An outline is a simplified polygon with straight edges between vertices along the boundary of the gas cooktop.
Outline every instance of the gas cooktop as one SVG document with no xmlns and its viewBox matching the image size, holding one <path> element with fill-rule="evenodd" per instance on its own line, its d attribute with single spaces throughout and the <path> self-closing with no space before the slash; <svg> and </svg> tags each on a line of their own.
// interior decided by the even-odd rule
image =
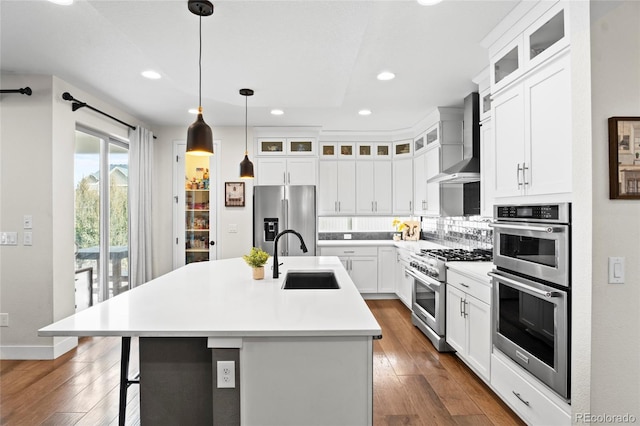
<svg viewBox="0 0 640 426">
<path fill-rule="evenodd" d="M 452 249 L 422 249 L 418 255 L 424 257 L 433 257 L 445 261 L 492 261 L 492 252 L 488 250 L 477 249 L 473 250 L 456 249 L 450 248 Z"/>
</svg>

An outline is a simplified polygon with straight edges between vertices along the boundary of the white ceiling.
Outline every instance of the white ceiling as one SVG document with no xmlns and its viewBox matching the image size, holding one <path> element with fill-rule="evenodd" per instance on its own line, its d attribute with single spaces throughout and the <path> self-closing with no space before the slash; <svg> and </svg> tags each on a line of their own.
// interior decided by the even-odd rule
<svg viewBox="0 0 640 426">
<path fill-rule="evenodd" d="M 205 120 L 212 126 L 244 126 L 244 97 L 237 92 L 243 87 L 254 89 L 256 94 L 248 99 L 250 126 L 321 126 L 324 131 L 395 131 L 412 127 L 437 106 L 462 106 L 462 99 L 476 87 L 471 81 L 488 63 L 488 53 L 479 43 L 520 0 L 445 0 L 437 6 L 421 6 L 414 0 L 328 0 L 266 1 L 214 0 L 215 13 L 203 18 L 202 99 Z M 72 6 L 59 6 L 43 0 L 0 0 L 0 63 L 3 73 L 52 74 L 117 106 L 151 125 L 189 126 L 195 119 L 187 110 L 198 106 L 198 17 L 187 10 L 187 0 L 120 0 L 76 0 Z M 143 78 L 140 73 L 148 68 L 158 71 L 163 78 L 154 81 Z M 375 76 L 382 70 L 394 71 L 396 80 L 381 82 Z M 286 114 L 276 117 L 268 112 L 273 108 L 282 108 Z M 356 113 L 365 107 L 374 113 L 364 118 Z"/>
</svg>

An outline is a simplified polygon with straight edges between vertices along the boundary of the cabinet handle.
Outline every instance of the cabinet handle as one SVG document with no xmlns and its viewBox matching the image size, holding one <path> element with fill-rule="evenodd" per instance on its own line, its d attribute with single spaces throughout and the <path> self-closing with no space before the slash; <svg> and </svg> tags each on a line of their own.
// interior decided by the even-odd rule
<svg viewBox="0 0 640 426">
<path fill-rule="evenodd" d="M 283 172 L 283 184 L 286 184 L 286 172 Z"/>
<path fill-rule="evenodd" d="M 520 166 L 520 163 L 517 163 L 517 184 L 519 189 L 522 185 L 523 185 L 520 179 L 520 173 L 522 169 Z"/>
<path fill-rule="evenodd" d="M 522 398 L 520 394 L 514 391 L 511 392 L 522 402 L 527 406 L 530 406 L 530 403 Z"/>
<path fill-rule="evenodd" d="M 526 163 L 523 163 L 522 172 L 523 179 L 523 183 L 525 186 L 530 184 L 527 182 L 526 175 L 525 171 L 530 169 L 526 165 Z"/>
<path fill-rule="evenodd" d="M 377 201 L 375 201 L 375 210 L 377 213 Z"/>
<path fill-rule="evenodd" d="M 337 201 L 334 201 L 334 211 L 337 212 L 338 212 Z"/>
<path fill-rule="evenodd" d="M 338 212 L 342 211 L 341 210 L 341 203 L 342 202 L 338 201 Z"/>
<path fill-rule="evenodd" d="M 468 313 L 466 309 L 466 308 L 468 304 L 468 302 L 466 302 L 466 300 L 463 302 L 464 314 L 465 319 L 468 315 Z"/>
<path fill-rule="evenodd" d="M 463 306 L 464 300 L 462 299 L 460 299 L 460 316 L 463 317 L 464 315 L 464 310 Z"/>
<path fill-rule="evenodd" d="M 344 251 L 343 252 L 343 253 L 348 254 L 348 253 L 352 254 L 356 252 L 353 250 L 346 250 Z"/>
<path fill-rule="evenodd" d="M 374 209 L 374 203 L 372 200 L 371 205 L 371 210 L 372 212 L 376 211 Z"/>
<path fill-rule="evenodd" d="M 289 183 L 291 183 L 290 180 L 291 182 L 290 176 L 290 172 L 287 172 L 287 183 L 291 184 Z"/>
<path fill-rule="evenodd" d="M 463 283 L 459 283 L 460 285 L 466 288 L 470 288 L 468 287 L 470 286 Z"/>
<path fill-rule="evenodd" d="M 409 211 L 412 211 L 412 201 L 409 201 Z"/>
</svg>

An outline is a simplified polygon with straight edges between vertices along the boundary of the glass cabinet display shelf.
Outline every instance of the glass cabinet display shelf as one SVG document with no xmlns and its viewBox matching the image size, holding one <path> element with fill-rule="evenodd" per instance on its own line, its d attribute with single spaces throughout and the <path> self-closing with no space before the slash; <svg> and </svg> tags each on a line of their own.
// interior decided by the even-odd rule
<svg viewBox="0 0 640 426">
<path fill-rule="evenodd" d="M 185 264 L 210 260 L 210 246 L 212 239 L 210 235 L 210 225 L 212 217 L 210 209 L 213 205 L 210 201 L 209 157 L 196 157 L 187 155 L 185 159 L 185 184 L 184 193 L 185 207 L 184 211 L 185 229 Z"/>
</svg>

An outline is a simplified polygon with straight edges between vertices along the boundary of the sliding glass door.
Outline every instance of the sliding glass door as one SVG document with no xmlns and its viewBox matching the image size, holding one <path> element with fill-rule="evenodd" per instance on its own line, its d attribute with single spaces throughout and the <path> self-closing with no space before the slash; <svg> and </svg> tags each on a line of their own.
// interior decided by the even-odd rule
<svg viewBox="0 0 640 426">
<path fill-rule="evenodd" d="M 75 184 L 75 221 L 76 271 L 91 268 L 93 278 L 92 289 L 94 302 L 105 300 L 129 289 L 128 270 L 128 237 L 129 233 L 128 218 L 128 145 L 102 134 L 84 129 L 78 129 L 76 133 L 74 168 Z"/>
</svg>

